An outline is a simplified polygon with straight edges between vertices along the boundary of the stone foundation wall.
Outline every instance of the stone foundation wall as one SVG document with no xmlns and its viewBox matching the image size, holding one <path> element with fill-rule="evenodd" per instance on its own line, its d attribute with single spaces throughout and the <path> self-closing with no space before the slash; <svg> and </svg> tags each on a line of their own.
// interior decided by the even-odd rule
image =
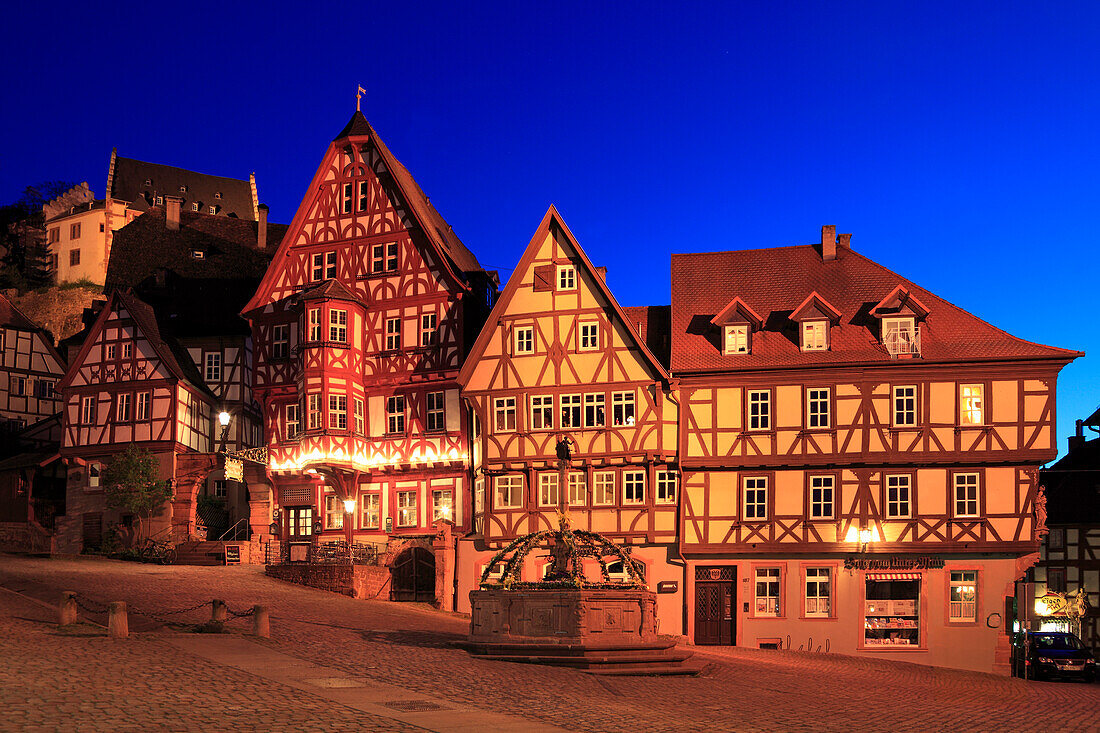
<svg viewBox="0 0 1100 733">
<path fill-rule="evenodd" d="M 268 565 L 265 572 L 268 576 L 281 580 L 354 597 L 358 599 L 388 599 L 390 576 L 389 568 L 367 565 L 358 565 L 352 566 L 344 564 L 320 565 L 298 564 Z"/>
<path fill-rule="evenodd" d="M 54 539 L 52 535 L 25 522 L 2 522 L 0 526 L 0 551 L 7 552 L 42 554 L 50 554 L 53 549 Z"/>
</svg>

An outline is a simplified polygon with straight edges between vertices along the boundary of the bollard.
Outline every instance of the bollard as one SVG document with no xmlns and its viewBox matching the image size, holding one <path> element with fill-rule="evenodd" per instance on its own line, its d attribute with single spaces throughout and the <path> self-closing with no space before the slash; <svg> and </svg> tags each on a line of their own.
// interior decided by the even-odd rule
<svg viewBox="0 0 1100 733">
<path fill-rule="evenodd" d="M 263 638 L 270 638 L 270 633 L 269 616 L 267 606 L 255 605 L 253 608 L 253 635 Z"/>
<path fill-rule="evenodd" d="M 112 602 L 108 604 L 109 611 L 108 626 L 108 636 L 112 638 L 118 638 L 120 639 L 128 637 L 128 626 L 127 607 L 125 602 Z"/>
<path fill-rule="evenodd" d="M 61 593 L 61 600 L 59 606 L 59 626 L 65 626 L 78 623 L 78 608 L 76 604 L 76 592 L 66 591 Z"/>
<path fill-rule="evenodd" d="M 210 622 L 224 624 L 227 620 L 227 606 L 223 600 L 215 599 L 211 601 L 212 616 Z"/>
</svg>

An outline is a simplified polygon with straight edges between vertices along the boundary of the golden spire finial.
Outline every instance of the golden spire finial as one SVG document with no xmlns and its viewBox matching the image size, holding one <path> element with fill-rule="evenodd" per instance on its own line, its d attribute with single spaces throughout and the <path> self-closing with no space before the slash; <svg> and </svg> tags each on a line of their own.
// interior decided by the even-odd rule
<svg viewBox="0 0 1100 733">
<path fill-rule="evenodd" d="M 361 111 L 360 108 L 360 103 L 361 97 L 365 94 L 366 90 L 359 84 L 356 96 L 357 101 L 356 106 L 357 112 Z"/>
</svg>

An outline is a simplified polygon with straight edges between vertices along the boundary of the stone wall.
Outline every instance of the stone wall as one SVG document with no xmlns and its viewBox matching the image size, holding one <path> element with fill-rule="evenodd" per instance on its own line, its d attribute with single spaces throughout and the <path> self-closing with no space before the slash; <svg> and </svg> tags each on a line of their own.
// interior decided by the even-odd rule
<svg viewBox="0 0 1100 733">
<path fill-rule="evenodd" d="M 388 599 L 388 590 L 390 579 L 390 573 L 387 567 L 366 565 L 328 564 L 303 564 L 268 565 L 265 572 L 268 576 L 281 580 L 354 597 L 358 599 Z"/>
<path fill-rule="evenodd" d="M 51 534 L 26 522 L 1 522 L 0 527 L 0 551 L 37 554 L 48 554 L 52 552 L 54 542 Z"/>
<path fill-rule="evenodd" d="M 20 296 L 11 291 L 7 291 L 15 306 L 32 321 L 46 329 L 54 336 L 56 342 L 73 335 L 83 329 L 82 315 L 85 308 L 90 307 L 96 299 L 103 299 L 102 291 L 83 288 L 73 288 L 59 289 L 55 287 L 40 293 L 32 291 Z"/>
</svg>

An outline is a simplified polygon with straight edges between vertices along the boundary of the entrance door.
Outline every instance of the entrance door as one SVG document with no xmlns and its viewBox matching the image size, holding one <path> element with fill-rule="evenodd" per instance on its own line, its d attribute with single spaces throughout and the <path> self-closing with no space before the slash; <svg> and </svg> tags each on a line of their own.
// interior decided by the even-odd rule
<svg viewBox="0 0 1100 733">
<path fill-rule="evenodd" d="M 435 569 L 435 558 L 433 553 L 422 547 L 415 547 L 406 550 L 395 558 L 391 570 L 391 587 L 390 598 L 394 601 L 434 602 L 436 578 Z"/>
<path fill-rule="evenodd" d="M 697 567 L 695 589 L 695 643 L 701 645 L 731 645 L 735 644 L 736 574 L 736 567 Z"/>
</svg>

